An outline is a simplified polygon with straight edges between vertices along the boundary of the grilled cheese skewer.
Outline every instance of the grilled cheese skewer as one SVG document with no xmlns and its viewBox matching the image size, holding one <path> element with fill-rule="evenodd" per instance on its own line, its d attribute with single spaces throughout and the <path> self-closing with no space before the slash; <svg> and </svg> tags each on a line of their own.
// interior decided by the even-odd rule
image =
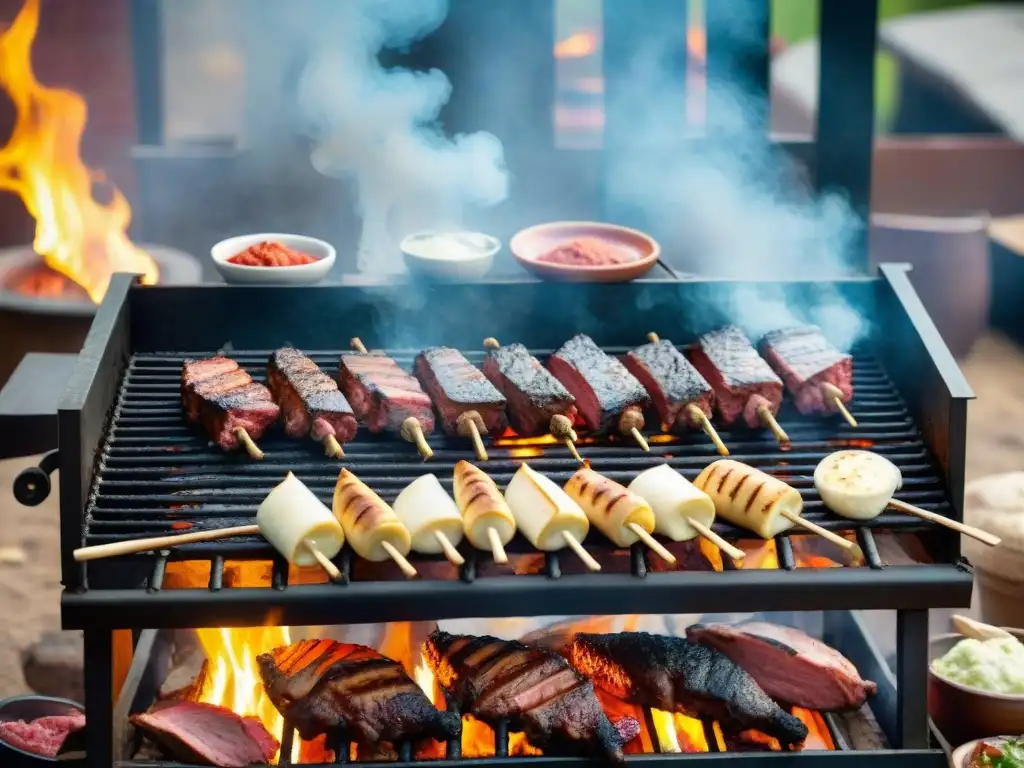
<svg viewBox="0 0 1024 768">
<path fill-rule="evenodd" d="M 464 534 L 463 519 L 455 503 L 434 474 L 426 474 L 413 481 L 396 498 L 393 507 L 395 513 L 408 530 L 411 537 L 411 549 L 426 554 L 444 553 L 455 566 L 461 566 L 465 561 L 456 549 Z"/>
<path fill-rule="evenodd" d="M 416 571 L 406 558 L 411 549 L 411 535 L 392 508 L 371 489 L 347 469 L 343 468 L 339 475 L 333 497 L 333 513 L 344 529 L 346 537 L 353 550 L 361 557 L 369 561 L 380 562 L 393 559 L 406 576 L 410 578 L 416 576 Z"/>
<path fill-rule="evenodd" d="M 465 527 L 466 537 L 475 548 L 492 551 L 495 561 L 499 563 L 508 563 L 508 557 L 504 548 L 516 534 L 516 522 L 507 502 L 492 479 L 480 469 L 464 459 L 457 463 L 454 469 L 454 497 L 462 516 Z"/>
<path fill-rule="evenodd" d="M 301 567 L 320 565 L 333 580 L 340 580 L 341 574 L 330 561 L 341 549 L 345 541 L 344 529 L 323 503 L 290 471 L 283 481 L 272 490 L 258 508 L 256 519 L 261 535 L 291 563 Z"/>
</svg>

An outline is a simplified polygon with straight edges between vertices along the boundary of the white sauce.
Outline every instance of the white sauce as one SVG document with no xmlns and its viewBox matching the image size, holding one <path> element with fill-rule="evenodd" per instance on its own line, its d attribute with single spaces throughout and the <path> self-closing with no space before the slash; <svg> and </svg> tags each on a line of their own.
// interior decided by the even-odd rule
<svg viewBox="0 0 1024 768">
<path fill-rule="evenodd" d="M 493 239 L 480 233 L 466 232 L 438 233 L 411 236 L 404 241 L 403 248 L 412 255 L 429 259 L 460 261 L 476 259 L 485 255 L 495 247 Z"/>
</svg>

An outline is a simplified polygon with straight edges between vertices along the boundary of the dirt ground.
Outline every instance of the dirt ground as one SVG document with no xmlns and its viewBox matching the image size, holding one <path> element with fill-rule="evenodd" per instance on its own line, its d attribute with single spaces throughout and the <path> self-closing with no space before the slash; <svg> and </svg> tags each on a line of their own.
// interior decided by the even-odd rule
<svg viewBox="0 0 1024 768">
<path fill-rule="evenodd" d="M 35 463 L 35 459 L 0 462 L 0 615 L 5 619 L 0 626 L 0 698 L 25 692 L 26 688 L 21 672 L 20 651 L 31 643 L 44 631 L 59 628 L 60 573 L 59 568 L 59 517 L 56 493 L 40 507 L 26 508 L 15 502 L 10 489 L 14 476 L 24 467 Z M 1024 469 L 1024 387 L 1024 350 L 997 336 L 986 336 L 979 341 L 963 364 L 964 370 L 978 397 L 970 410 L 967 475 L 969 479 L 1000 472 Z M 4 562 L 18 548 L 25 554 L 23 563 Z"/>
</svg>

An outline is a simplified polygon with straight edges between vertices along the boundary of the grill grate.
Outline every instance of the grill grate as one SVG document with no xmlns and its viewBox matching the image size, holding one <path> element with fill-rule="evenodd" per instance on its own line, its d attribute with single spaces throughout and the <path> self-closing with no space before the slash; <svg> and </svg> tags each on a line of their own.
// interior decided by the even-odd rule
<svg viewBox="0 0 1024 768">
<path fill-rule="evenodd" d="M 339 465 L 345 465 L 390 502 L 413 477 L 433 471 L 450 492 L 452 467 L 459 459 L 474 459 L 468 443 L 435 433 L 429 440 L 436 456 L 424 464 L 411 444 L 391 435 L 373 436 L 362 430 L 356 440 L 346 445 L 343 463 L 325 458 L 317 442 L 292 440 L 273 430 L 259 442 L 267 456 L 263 462 L 254 462 L 242 453 L 226 455 L 210 444 L 199 428 L 185 422 L 180 409 L 180 371 L 184 359 L 213 353 L 165 354 L 134 354 L 122 381 L 85 515 L 84 538 L 86 545 L 172 533 L 187 527 L 218 527 L 252 522 L 261 499 L 291 470 L 329 506 Z M 845 447 L 870 447 L 899 465 L 905 481 L 899 498 L 928 509 L 948 514 L 948 501 L 935 464 L 895 387 L 872 355 L 855 355 L 853 411 L 861 426 L 854 430 L 838 419 L 815 419 L 799 415 L 788 402 L 778 419 L 792 439 L 792 445 L 783 450 L 766 432 L 722 428 L 720 434 L 735 458 L 786 479 L 804 495 L 806 518 L 832 530 L 855 530 L 868 567 L 883 567 L 870 528 L 920 530 L 930 525 L 910 516 L 887 512 L 868 524 L 842 520 L 825 510 L 813 486 L 813 468 L 826 453 Z M 625 483 L 642 470 L 665 461 L 691 479 L 718 454 L 700 431 L 680 436 L 653 435 L 649 455 L 627 440 L 581 438 L 580 450 L 598 472 Z M 579 467 L 564 446 L 544 439 L 504 438 L 490 441 L 486 469 L 503 488 L 522 459 L 561 484 Z M 224 560 L 275 559 L 269 545 L 256 537 L 182 547 L 156 557 L 147 587 L 160 590 L 168 557 L 211 560 L 209 589 L 224 589 Z M 264 380 L 268 351 L 229 352 L 257 380 Z M 787 534 L 777 537 L 779 564 L 787 571 L 797 567 Z M 647 551 L 635 544 L 627 567 L 634 576 L 647 575 Z M 477 578 L 478 554 L 463 544 L 468 559 L 459 576 L 466 582 Z M 339 352 L 324 351 L 307 353 L 327 372 L 335 371 Z M 549 578 L 558 578 L 562 570 L 560 554 L 546 552 L 544 570 Z M 272 585 L 281 590 L 287 586 L 287 564 L 276 557 Z M 586 541 L 596 553 L 614 548 L 595 529 Z M 752 535 L 716 520 L 715 530 L 732 540 Z M 352 579 L 353 559 L 347 548 L 336 558 L 340 569 Z M 414 350 L 390 352 L 403 367 L 411 368 Z M 531 552 L 529 544 L 517 536 L 508 548 L 511 553 Z M 481 351 L 465 353 L 475 364 L 482 361 Z"/>
</svg>

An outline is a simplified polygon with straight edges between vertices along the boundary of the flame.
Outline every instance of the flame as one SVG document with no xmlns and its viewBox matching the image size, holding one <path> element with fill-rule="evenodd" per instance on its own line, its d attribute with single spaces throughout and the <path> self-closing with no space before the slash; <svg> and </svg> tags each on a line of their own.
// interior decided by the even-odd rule
<svg viewBox="0 0 1024 768">
<path fill-rule="evenodd" d="M 572 59 L 583 58 L 593 55 L 598 51 L 600 38 L 598 34 L 592 31 L 584 31 L 572 35 L 557 42 L 554 49 L 554 55 L 556 59 Z"/>
<path fill-rule="evenodd" d="M 256 656 L 277 647 L 290 644 L 290 633 L 288 627 L 264 627 L 247 629 L 199 629 L 196 634 L 207 656 L 209 667 L 198 701 L 226 707 L 241 716 L 250 716 L 259 719 L 267 730 L 280 742 L 282 738 L 284 721 L 266 694 L 258 671 Z M 295 739 L 292 750 L 292 762 L 298 762 L 301 744 L 299 739 Z"/>
<path fill-rule="evenodd" d="M 143 282 L 152 285 L 158 277 L 157 266 L 150 256 L 130 242 L 126 233 L 132 214 L 126 198 L 111 186 L 111 201 L 104 204 L 93 199 L 93 182 L 104 182 L 102 176 L 85 166 L 80 157 L 80 145 L 87 118 L 87 107 L 81 96 L 71 91 L 43 86 L 36 80 L 31 61 L 31 48 L 39 26 L 40 0 L 27 0 L 11 25 L 0 37 L 0 87 L 8 95 L 16 108 L 16 121 L 9 141 L 0 151 L 0 188 L 17 194 L 37 224 L 33 247 L 52 269 L 83 287 L 96 304 L 103 298 L 114 271 L 140 272 Z"/>
</svg>

